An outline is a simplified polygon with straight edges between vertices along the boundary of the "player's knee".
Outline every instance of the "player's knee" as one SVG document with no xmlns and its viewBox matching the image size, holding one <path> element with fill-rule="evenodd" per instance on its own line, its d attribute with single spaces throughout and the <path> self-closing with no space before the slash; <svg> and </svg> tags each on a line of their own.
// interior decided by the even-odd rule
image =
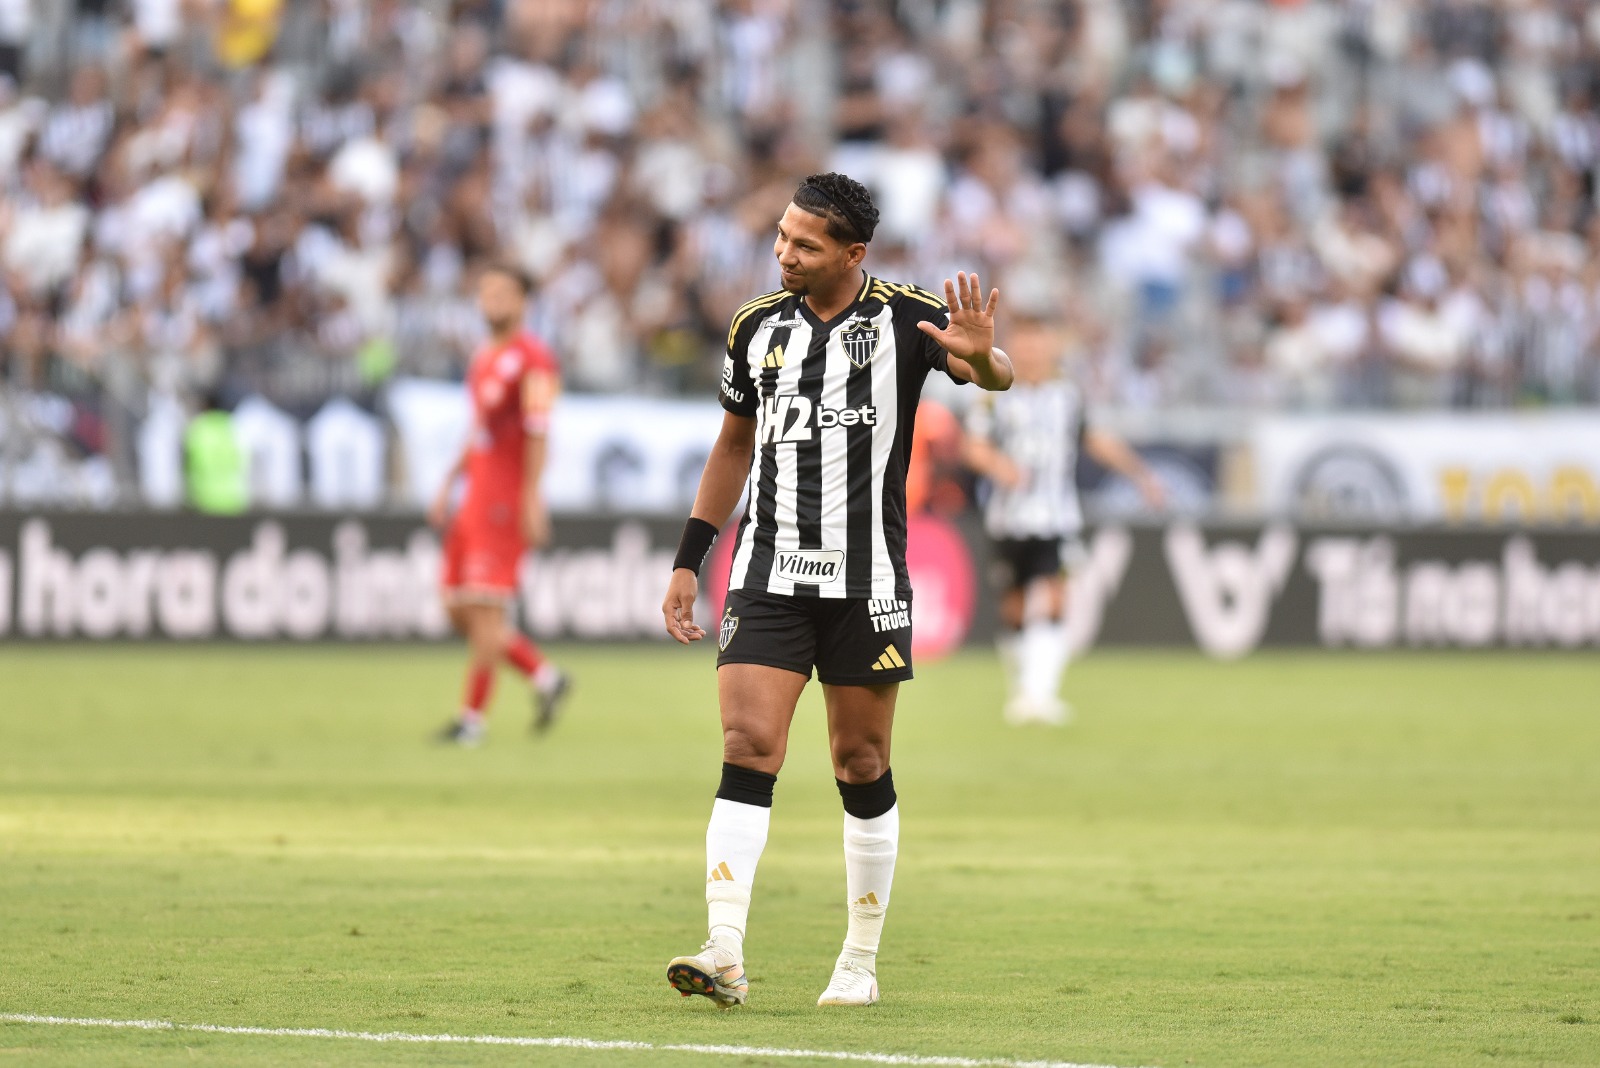
<svg viewBox="0 0 1600 1068">
<path fill-rule="evenodd" d="M 500 656 L 506 646 L 507 636 L 504 627 L 496 623 L 480 622 L 469 631 L 468 637 L 474 658 L 492 662 Z"/>
<path fill-rule="evenodd" d="M 832 753 L 836 777 L 847 783 L 866 783 L 878 780 L 888 769 L 887 757 L 883 747 L 869 742 L 846 742 L 834 744 Z"/>
<path fill-rule="evenodd" d="M 1000 602 L 999 611 L 1003 624 L 1012 629 L 1019 629 L 1023 622 L 1025 603 L 1025 598 L 1021 590 L 1009 590 L 1002 597 Z"/>
<path fill-rule="evenodd" d="M 723 733 L 723 759 L 727 763 L 775 774 L 781 765 L 784 757 L 784 747 L 781 739 L 761 732 L 754 732 L 736 727 L 725 727 Z"/>
</svg>

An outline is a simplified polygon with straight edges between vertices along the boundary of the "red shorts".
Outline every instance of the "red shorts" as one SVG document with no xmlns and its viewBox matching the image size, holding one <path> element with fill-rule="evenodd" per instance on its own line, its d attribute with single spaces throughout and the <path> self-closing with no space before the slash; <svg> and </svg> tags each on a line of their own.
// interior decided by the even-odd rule
<svg viewBox="0 0 1600 1068">
<path fill-rule="evenodd" d="M 476 596 L 498 598 L 512 596 L 517 588 L 524 547 L 520 532 L 513 523 L 472 522 L 459 519 L 448 530 L 443 549 L 443 569 L 441 585 L 447 595 L 468 598 Z"/>
</svg>

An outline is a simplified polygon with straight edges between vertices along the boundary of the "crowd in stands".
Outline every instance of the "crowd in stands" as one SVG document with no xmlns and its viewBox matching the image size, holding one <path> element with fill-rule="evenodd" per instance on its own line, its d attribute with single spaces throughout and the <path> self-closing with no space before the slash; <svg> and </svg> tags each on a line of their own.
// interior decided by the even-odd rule
<svg viewBox="0 0 1600 1068">
<path fill-rule="evenodd" d="M 1074 367 L 1097 405 L 1126 409 L 1492 408 L 1600 403 L 1600 4 L 1559 0 L 0 0 L 0 486 L 15 484 L 41 440 L 79 463 L 97 498 L 135 477 L 138 427 L 149 414 L 260 398 L 303 420 L 337 396 L 371 408 L 396 376 L 459 377 L 481 331 L 471 302 L 474 267 L 499 256 L 520 262 L 538 282 L 533 325 L 562 356 L 575 391 L 711 395 L 730 313 L 749 296 L 774 288 L 771 230 L 800 174 L 843 169 L 877 191 L 882 218 L 870 263 L 878 274 L 935 288 L 960 268 L 1001 286 L 1008 312 L 1060 320 Z"/>
</svg>

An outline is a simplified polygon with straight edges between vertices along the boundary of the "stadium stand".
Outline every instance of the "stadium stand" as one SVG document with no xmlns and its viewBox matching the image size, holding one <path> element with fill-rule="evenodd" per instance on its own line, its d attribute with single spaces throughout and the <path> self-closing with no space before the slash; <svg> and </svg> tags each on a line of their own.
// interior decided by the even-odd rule
<svg viewBox="0 0 1600 1068">
<path fill-rule="evenodd" d="M 770 231 L 799 173 L 832 166 L 863 178 L 884 202 L 875 270 L 926 285 L 973 265 L 1005 290 L 1010 308 L 1066 314 L 1092 402 L 1126 411 L 1499 408 L 1600 403 L 1600 117 L 1600 9 L 1576 0 L 1143 0 L 875 2 L 846 0 L 0 0 L 0 501 L 111 504 L 174 476 L 140 479 L 140 440 L 171 441 L 184 414 L 219 396 L 282 438 L 281 412 L 303 425 L 334 402 L 313 437 L 383 407 L 384 385 L 399 378 L 459 378 L 478 333 L 468 288 L 474 265 L 505 250 L 539 280 L 533 325 L 562 355 L 578 392 L 710 396 L 729 313 L 752 293 L 771 288 Z M 359 428 L 361 455 L 384 454 Z"/>
</svg>

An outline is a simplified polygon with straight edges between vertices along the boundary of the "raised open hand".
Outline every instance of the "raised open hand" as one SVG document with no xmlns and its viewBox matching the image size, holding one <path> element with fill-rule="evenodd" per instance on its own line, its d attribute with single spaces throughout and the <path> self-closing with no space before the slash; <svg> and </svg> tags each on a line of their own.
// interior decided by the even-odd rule
<svg viewBox="0 0 1600 1068">
<path fill-rule="evenodd" d="M 982 291 L 977 274 L 958 272 L 955 282 L 945 280 L 945 295 L 950 317 L 949 325 L 942 330 L 927 321 L 918 324 L 920 329 L 934 339 L 953 357 L 964 360 L 988 356 L 993 349 L 995 315 L 998 307 L 999 295 L 998 289 L 991 290 L 986 304 L 980 305 Z"/>
</svg>

